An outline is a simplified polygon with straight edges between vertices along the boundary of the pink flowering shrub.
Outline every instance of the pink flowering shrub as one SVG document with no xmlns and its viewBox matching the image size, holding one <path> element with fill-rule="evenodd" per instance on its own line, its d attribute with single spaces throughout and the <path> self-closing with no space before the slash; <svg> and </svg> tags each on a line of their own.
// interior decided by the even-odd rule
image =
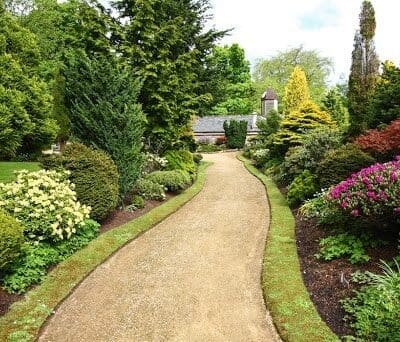
<svg viewBox="0 0 400 342">
<path fill-rule="evenodd" d="M 330 190 L 327 195 L 328 201 L 333 203 L 339 208 L 355 217 L 372 218 L 381 218 L 390 219 L 394 217 L 400 216 L 400 155 L 393 161 L 382 164 L 379 163 L 363 169 L 337 185 Z"/>
</svg>

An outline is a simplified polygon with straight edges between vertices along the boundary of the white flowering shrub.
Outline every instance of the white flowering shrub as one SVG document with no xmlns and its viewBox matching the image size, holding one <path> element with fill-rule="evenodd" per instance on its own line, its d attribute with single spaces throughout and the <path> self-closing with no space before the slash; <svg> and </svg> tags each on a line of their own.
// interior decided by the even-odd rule
<svg viewBox="0 0 400 342">
<path fill-rule="evenodd" d="M 18 172 L 16 181 L 5 184 L 0 183 L 0 208 L 12 214 L 24 227 L 24 233 L 27 238 L 36 241 L 48 240 L 53 241 L 57 241 L 70 238 L 84 223 L 85 219 L 89 218 L 91 208 L 80 204 L 77 200 L 74 185 L 67 179 L 69 172 L 67 171 L 41 170 L 37 172 L 30 172 L 24 170 Z"/>
<path fill-rule="evenodd" d="M 168 162 L 166 158 L 158 156 L 158 155 L 147 152 L 145 155 L 145 160 L 142 173 L 144 174 L 148 174 L 152 172 L 164 169 L 167 166 Z"/>
</svg>

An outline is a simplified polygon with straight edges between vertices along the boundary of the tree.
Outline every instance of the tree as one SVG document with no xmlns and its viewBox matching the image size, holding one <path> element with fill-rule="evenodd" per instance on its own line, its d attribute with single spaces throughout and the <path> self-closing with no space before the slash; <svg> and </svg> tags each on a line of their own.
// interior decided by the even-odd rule
<svg viewBox="0 0 400 342">
<path fill-rule="evenodd" d="M 280 52 L 270 58 L 261 59 L 256 63 L 253 74 L 253 78 L 255 82 L 256 95 L 255 104 L 255 108 L 259 108 L 260 96 L 265 90 L 270 87 L 274 89 L 278 95 L 279 99 L 283 99 L 285 86 L 291 75 L 295 66 L 299 66 L 304 70 L 309 86 L 311 98 L 317 103 L 320 103 L 326 91 L 329 76 L 331 73 L 333 66 L 332 60 L 322 56 L 315 50 L 306 50 L 301 46 Z"/>
<path fill-rule="evenodd" d="M 347 107 L 345 106 L 343 97 L 340 93 L 337 87 L 333 87 L 335 88 L 330 89 L 322 101 L 322 109 L 330 114 L 332 118 L 337 124 L 339 128 L 343 131 L 347 131 L 349 124 L 349 115 Z"/>
<path fill-rule="evenodd" d="M 360 26 L 355 35 L 354 42 L 354 46 L 352 54 L 352 62 L 349 80 L 348 98 L 350 118 L 350 134 L 355 135 L 364 130 L 367 126 L 368 121 L 366 104 L 369 98 L 373 95 L 379 73 L 379 61 L 375 49 L 374 40 L 376 25 L 374 8 L 369 0 L 363 1 L 360 16 Z"/>
<path fill-rule="evenodd" d="M 279 130 L 275 136 L 273 141 L 274 145 L 279 147 L 279 151 L 284 155 L 290 146 L 294 146 L 301 145 L 304 139 L 310 131 L 326 127 L 336 128 L 336 124 L 327 112 L 321 110 L 316 104 L 309 100 L 301 105 L 298 109 L 291 112 L 282 120 Z"/>
<path fill-rule="evenodd" d="M 289 79 L 285 88 L 285 92 L 283 100 L 286 113 L 290 113 L 298 109 L 305 102 L 310 100 L 309 90 L 305 73 L 300 67 L 296 66 L 293 71 Z"/>
<path fill-rule="evenodd" d="M 224 130 L 227 141 L 227 147 L 237 149 L 243 148 L 245 144 L 247 135 L 247 121 L 242 121 L 230 120 L 229 122 L 225 121 L 223 125 Z"/>
<path fill-rule="evenodd" d="M 83 51 L 79 56 L 74 55 L 68 59 L 69 63 L 64 73 L 66 84 L 66 104 L 71 122 L 72 134 L 85 144 L 106 151 L 114 161 L 120 174 L 120 191 L 122 199 L 132 189 L 141 172 L 143 161 L 141 152 L 144 118 L 141 107 L 137 102 L 141 83 L 129 66 L 122 64 L 115 56 L 114 58 L 99 56 L 88 58 Z"/>
<path fill-rule="evenodd" d="M 280 125 L 281 121 L 281 117 L 277 111 L 275 110 L 271 110 L 267 115 L 265 119 L 263 118 L 258 120 L 257 122 L 257 126 L 260 130 L 260 131 L 259 135 L 262 141 L 267 141 L 271 135 L 277 132 L 278 132 Z"/>
<path fill-rule="evenodd" d="M 253 109 L 253 89 L 250 72 L 250 64 L 245 58 L 245 51 L 237 44 L 232 44 L 231 46 L 215 47 L 206 61 L 206 70 L 203 77 L 205 86 L 213 99 L 200 111 L 200 115 L 250 114 Z"/>
<path fill-rule="evenodd" d="M 154 150 L 167 150 L 178 143 L 182 136 L 187 136 L 187 132 L 190 127 L 191 118 L 196 114 L 203 101 L 209 100 L 209 96 L 205 94 L 199 77 L 203 70 L 204 61 L 213 46 L 215 41 L 225 33 L 212 30 L 205 30 L 205 23 L 208 17 L 207 12 L 209 8 L 208 0 L 185 0 L 181 1 L 165 0 L 116 0 L 113 4 L 119 14 L 120 20 L 124 23 L 125 37 L 121 49 L 123 53 L 137 69 L 137 75 L 144 80 L 143 86 L 139 98 L 147 118 L 146 136 L 149 147 Z"/>
<path fill-rule="evenodd" d="M 20 26 L 15 18 L 1 8 L 0 13 L 0 128 L 0 158 L 11 158 L 20 153 L 36 153 L 53 142 L 58 130 L 56 123 L 52 117 L 51 108 L 52 98 L 46 83 L 41 78 L 38 71 L 39 59 L 39 53 L 36 38 L 32 33 Z"/>
<path fill-rule="evenodd" d="M 386 61 L 383 65 L 383 72 L 377 84 L 374 94 L 369 102 L 368 108 L 369 128 L 375 128 L 382 124 L 387 124 L 400 117 L 400 68 L 395 66 L 392 62 Z"/>
</svg>

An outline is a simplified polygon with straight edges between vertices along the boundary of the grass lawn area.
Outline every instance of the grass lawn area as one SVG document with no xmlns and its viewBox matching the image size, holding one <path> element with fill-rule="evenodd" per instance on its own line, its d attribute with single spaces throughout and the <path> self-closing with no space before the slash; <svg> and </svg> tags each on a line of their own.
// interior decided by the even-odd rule
<svg viewBox="0 0 400 342">
<path fill-rule="evenodd" d="M 35 162 L 0 162 L 0 182 L 4 182 L 5 183 L 13 181 L 15 178 L 14 171 L 22 170 L 25 169 L 29 171 L 38 171 L 40 168 L 39 163 Z"/>
</svg>

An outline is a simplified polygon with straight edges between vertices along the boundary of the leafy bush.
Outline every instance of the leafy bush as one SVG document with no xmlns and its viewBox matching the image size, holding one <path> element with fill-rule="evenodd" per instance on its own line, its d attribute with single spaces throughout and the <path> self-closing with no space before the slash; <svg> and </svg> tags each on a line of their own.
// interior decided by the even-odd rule
<svg viewBox="0 0 400 342">
<path fill-rule="evenodd" d="M 293 206 L 301 203 L 306 199 L 311 197 L 317 190 L 314 179 L 313 175 L 307 169 L 298 176 L 293 181 L 288 188 L 287 199 L 290 206 Z"/>
<path fill-rule="evenodd" d="M 133 190 L 134 194 L 137 194 L 148 200 L 163 200 L 166 198 L 164 185 L 163 186 L 152 181 L 148 179 L 140 178 L 137 182 Z"/>
<path fill-rule="evenodd" d="M 130 204 L 129 206 L 130 210 L 134 210 L 141 209 L 145 207 L 145 202 L 144 198 L 138 195 L 134 194 L 131 199 Z"/>
<path fill-rule="evenodd" d="M 351 327 L 356 331 L 356 337 L 363 341 L 400 341 L 400 271 L 399 266 L 396 262 L 396 270 L 392 269 L 386 264 L 383 265 L 383 275 L 373 275 L 373 285 L 364 287 L 360 291 L 356 292 L 356 296 L 342 301 L 342 306 L 349 316 L 347 318 Z"/>
<path fill-rule="evenodd" d="M 376 158 L 382 160 L 392 159 L 395 155 L 400 153 L 400 119 L 399 119 L 392 122 L 392 123 L 382 130 L 370 130 L 365 133 L 357 138 L 354 143 L 358 146 L 364 151 L 371 154 Z"/>
<path fill-rule="evenodd" d="M 78 200 L 83 204 L 91 207 L 91 216 L 94 220 L 101 221 L 107 217 L 114 209 L 118 203 L 119 193 L 119 176 L 117 168 L 111 158 L 107 156 L 104 152 L 87 147 L 82 144 L 74 143 L 67 146 L 63 152 L 62 156 L 54 156 L 42 159 L 42 163 L 45 168 L 56 168 L 60 166 L 70 171 L 69 178 L 74 185 Z"/>
<path fill-rule="evenodd" d="M 327 261 L 344 257 L 347 257 L 351 264 L 364 263 L 369 261 L 370 257 L 366 254 L 364 240 L 354 235 L 347 233 L 342 233 L 337 235 L 331 236 L 321 239 L 319 243 L 320 247 L 320 251 L 315 255 L 317 259 L 321 259 Z"/>
<path fill-rule="evenodd" d="M 371 219 L 377 219 L 384 218 L 386 221 L 392 219 L 398 219 L 400 212 L 400 181 L 399 177 L 400 173 L 400 157 L 394 161 L 382 164 L 376 164 L 364 169 L 354 174 L 349 178 L 332 188 L 329 193 L 327 198 L 340 209 L 350 214 L 355 217 L 361 217 Z"/>
<path fill-rule="evenodd" d="M 242 121 L 230 120 L 229 122 L 225 121 L 223 125 L 225 133 L 226 139 L 226 143 L 228 148 L 235 148 L 240 149 L 244 147 L 246 141 L 247 133 L 247 123 L 246 121 Z"/>
<path fill-rule="evenodd" d="M 317 174 L 319 182 L 322 187 L 328 187 L 338 183 L 345 179 L 354 172 L 358 171 L 364 167 L 371 165 L 375 162 L 374 158 L 362 151 L 356 146 L 351 144 L 347 144 L 335 150 L 330 151 L 326 154 L 324 159 L 320 163 L 317 169 Z"/>
<path fill-rule="evenodd" d="M 281 116 L 279 114 L 276 110 L 270 110 L 267 114 L 266 118 L 264 120 L 263 118 L 258 120 L 257 123 L 257 127 L 258 127 L 260 131 L 259 135 L 261 140 L 266 141 L 272 134 L 276 133 L 279 129 L 280 124 L 281 120 Z"/>
<path fill-rule="evenodd" d="M 32 285 L 40 282 L 46 274 L 49 266 L 56 264 L 64 260 L 77 251 L 85 246 L 98 235 L 99 228 L 99 224 L 92 220 L 85 220 L 78 232 L 69 239 L 60 241 L 56 243 L 49 243 L 43 242 L 37 243 L 28 243 L 23 247 L 21 256 L 13 262 L 10 268 L 9 272 L 4 276 L 3 281 L 4 288 L 11 293 L 23 293 Z"/>
<path fill-rule="evenodd" d="M 270 153 L 269 149 L 261 148 L 259 149 L 257 149 L 251 152 L 251 158 L 254 160 L 257 167 L 263 167 L 267 162 L 270 158 Z"/>
<path fill-rule="evenodd" d="M 5 213 L 0 211 L 0 271 L 6 270 L 9 266 L 20 254 L 22 245 L 24 244 L 23 230 L 22 226 L 11 216 Z"/>
<path fill-rule="evenodd" d="M 171 171 L 156 171 L 146 176 L 146 179 L 151 180 L 151 181 L 161 185 L 168 190 L 173 192 L 180 191 L 186 189 L 190 185 L 191 181 L 189 174 L 184 171 L 180 170 L 175 170 Z"/>
<path fill-rule="evenodd" d="M 41 170 L 36 172 L 19 171 L 15 182 L 4 184 L 0 182 L 0 208 L 13 215 L 17 220 L 23 224 L 25 236 L 31 240 L 40 241 L 44 240 L 55 241 L 61 240 L 66 238 L 68 239 L 79 230 L 89 216 L 91 208 L 80 204 L 76 199 L 76 194 L 73 190 L 73 185 L 68 179 L 69 171 Z"/>
<path fill-rule="evenodd" d="M 165 158 L 158 156 L 158 155 L 147 152 L 144 156 L 144 162 L 143 171 L 142 169 L 143 174 L 148 174 L 155 171 L 161 170 L 166 167 L 166 166 L 168 162 Z"/>
<path fill-rule="evenodd" d="M 187 172 L 192 175 L 196 173 L 196 167 L 195 163 L 193 159 L 193 155 L 190 151 L 184 150 L 173 150 L 166 152 L 165 157 L 168 163 L 166 169 L 169 170 L 181 170 Z"/>
<path fill-rule="evenodd" d="M 193 154 L 193 159 L 196 164 L 198 164 L 203 160 L 203 156 L 201 154 L 197 153 L 195 154 Z"/>
<path fill-rule="evenodd" d="M 298 175 L 304 170 L 309 170 L 311 173 L 315 173 L 318 167 L 320 162 L 329 150 L 339 147 L 342 139 L 340 131 L 327 128 L 321 128 L 311 131 L 305 138 L 302 145 L 290 148 L 286 154 L 284 162 L 280 165 L 279 181 L 284 184 L 288 184 Z"/>
</svg>

